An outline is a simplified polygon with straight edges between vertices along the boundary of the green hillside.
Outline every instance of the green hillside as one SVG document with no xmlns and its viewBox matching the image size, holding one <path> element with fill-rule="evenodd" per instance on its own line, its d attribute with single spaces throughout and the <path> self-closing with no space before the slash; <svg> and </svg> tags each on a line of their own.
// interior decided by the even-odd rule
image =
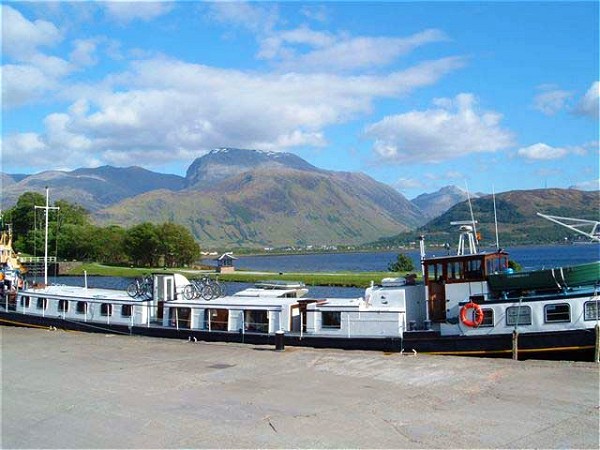
<svg viewBox="0 0 600 450">
<path fill-rule="evenodd" d="M 537 213 L 559 216 L 595 220 L 600 220 L 600 191 L 590 192 L 568 189 L 541 189 L 537 190 L 511 191 L 496 195 L 496 207 L 500 242 L 504 245 L 547 243 L 564 242 L 566 237 L 569 241 L 582 239 L 578 234 L 538 216 Z M 454 242 L 457 235 L 457 226 L 453 226 L 450 222 L 471 220 L 470 204 L 466 201 L 456 205 L 440 216 L 413 232 L 399 234 L 376 241 L 373 245 L 395 245 L 411 242 L 420 234 L 426 234 L 428 242 L 437 243 Z M 473 215 L 477 223 L 477 230 L 481 233 L 483 245 L 495 245 L 494 202 L 492 195 L 471 200 Z"/>
<path fill-rule="evenodd" d="M 413 228 L 419 224 L 420 217 L 418 209 L 393 189 L 366 176 L 358 174 L 312 172 L 284 168 L 280 169 L 257 169 L 227 179 L 204 190 L 158 191 L 141 195 L 100 211 L 94 218 L 101 224 L 114 223 L 129 225 L 145 221 L 158 222 L 171 221 L 187 226 L 203 247 L 214 247 L 227 245 L 265 247 L 320 245 L 354 245 Z"/>
</svg>

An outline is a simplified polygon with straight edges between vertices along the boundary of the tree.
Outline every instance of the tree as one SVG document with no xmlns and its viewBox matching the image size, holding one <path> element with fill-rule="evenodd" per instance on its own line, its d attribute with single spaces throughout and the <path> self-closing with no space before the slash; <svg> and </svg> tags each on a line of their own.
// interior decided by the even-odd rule
<svg viewBox="0 0 600 450">
<path fill-rule="evenodd" d="M 39 193 L 31 192 L 26 192 L 19 197 L 15 206 L 6 212 L 4 220 L 12 224 L 13 233 L 15 237 L 14 242 L 15 250 L 28 253 L 33 253 L 35 246 L 41 244 L 43 247 L 43 233 L 36 232 L 34 225 L 36 221 L 36 211 L 35 206 L 45 206 L 45 197 Z M 40 236 L 42 240 L 40 243 Z"/>
<path fill-rule="evenodd" d="M 412 259 L 404 254 L 400 253 L 402 254 L 398 254 L 396 261 L 389 264 L 388 267 L 388 271 L 393 272 L 408 272 L 414 270 L 414 265 Z"/>
<path fill-rule="evenodd" d="M 160 232 L 157 226 L 148 222 L 143 223 L 135 226 L 126 231 L 123 241 L 125 253 L 127 254 L 134 265 L 139 266 L 157 266 L 160 244 Z"/>
<path fill-rule="evenodd" d="M 83 207 L 79 205 L 70 203 L 64 200 L 57 200 L 54 205 L 60 208 L 57 217 L 59 221 L 59 229 L 63 224 L 80 225 L 90 225 L 89 216 L 89 212 Z"/>
<path fill-rule="evenodd" d="M 159 248 L 159 253 L 164 257 L 164 266 L 172 267 L 188 265 L 194 262 L 199 257 L 200 249 L 191 232 L 182 225 L 167 222 L 160 225 L 159 229 L 161 241 Z"/>
<path fill-rule="evenodd" d="M 127 261 L 128 256 L 125 250 L 125 245 L 124 245 L 126 230 L 121 227 L 116 225 L 112 225 L 104 228 L 97 228 L 97 232 L 94 238 L 95 258 L 97 262 L 106 263 L 121 263 Z"/>
</svg>

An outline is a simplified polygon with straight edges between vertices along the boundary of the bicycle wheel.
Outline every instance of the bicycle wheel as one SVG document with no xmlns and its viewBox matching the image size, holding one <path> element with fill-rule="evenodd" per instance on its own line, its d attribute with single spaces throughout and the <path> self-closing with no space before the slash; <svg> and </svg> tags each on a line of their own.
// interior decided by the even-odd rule
<svg viewBox="0 0 600 450">
<path fill-rule="evenodd" d="M 226 296 L 226 288 L 225 284 L 217 281 L 215 281 L 214 284 L 217 294 L 216 296 L 218 297 L 222 297 Z"/>
<path fill-rule="evenodd" d="M 209 285 L 204 285 L 202 288 L 200 293 L 203 299 L 208 301 L 214 298 L 214 292 L 211 286 Z"/>
<path fill-rule="evenodd" d="M 195 286 L 193 284 L 189 284 L 184 287 L 183 294 L 184 298 L 188 300 L 191 300 L 195 298 L 196 292 Z"/>
<path fill-rule="evenodd" d="M 138 293 L 138 290 L 137 283 L 133 282 L 129 284 L 126 290 L 127 294 L 131 297 L 133 298 L 137 297 Z"/>
</svg>

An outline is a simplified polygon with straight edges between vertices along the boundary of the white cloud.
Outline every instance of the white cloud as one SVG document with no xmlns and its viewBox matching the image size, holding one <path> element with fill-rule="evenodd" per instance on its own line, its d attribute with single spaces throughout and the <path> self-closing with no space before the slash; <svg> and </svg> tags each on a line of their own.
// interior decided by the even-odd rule
<svg viewBox="0 0 600 450">
<path fill-rule="evenodd" d="M 580 182 L 573 185 L 568 188 L 572 189 L 575 189 L 588 191 L 593 191 L 600 190 L 600 179 L 594 179 L 596 180 L 592 180 Z"/>
<path fill-rule="evenodd" d="M 399 191 L 411 189 L 421 189 L 426 187 L 422 180 L 414 178 L 400 178 L 393 183 L 393 187 Z"/>
<path fill-rule="evenodd" d="M 307 72 L 314 71 L 323 72 L 352 71 L 385 66 L 395 61 L 399 57 L 427 44 L 449 40 L 441 30 L 429 29 L 404 37 L 353 36 L 345 32 L 316 31 L 305 24 L 292 29 L 278 28 L 282 24 L 276 7 L 253 3 L 237 2 L 215 2 L 210 8 L 212 18 L 226 24 L 243 28 L 255 34 L 259 47 L 257 57 L 271 62 L 282 70 L 292 70 L 296 72 Z M 304 9 L 306 14 L 310 14 L 309 9 Z M 325 18 L 319 14 L 319 19 Z"/>
<path fill-rule="evenodd" d="M 91 66 L 97 63 L 97 58 L 95 55 L 98 43 L 98 40 L 94 39 L 78 39 L 73 42 L 74 48 L 70 55 L 70 60 L 78 66 Z"/>
<path fill-rule="evenodd" d="M 100 160 L 110 164 L 139 164 L 141 154 L 146 165 L 161 165 L 168 161 L 193 159 L 198 153 L 214 147 L 232 146 L 278 150 L 300 146 L 321 146 L 326 144 L 325 130 L 328 126 L 345 122 L 371 112 L 374 99 L 399 96 L 435 82 L 445 74 L 462 66 L 463 60 L 452 58 L 426 62 L 405 71 L 383 76 L 343 76 L 331 74 L 266 74 L 220 69 L 162 58 L 133 62 L 130 71 L 117 76 L 113 75 L 97 85 L 73 86 L 71 90 L 73 105 L 65 113 L 48 116 L 44 131 L 35 137 L 35 143 L 49 150 L 60 147 L 60 151 L 77 153 L 79 160 L 71 159 L 71 164 L 85 165 L 86 160 Z M 5 160 L 16 166 L 22 152 L 34 147 L 30 140 L 25 142 L 16 135 L 4 153 Z M 118 93 L 110 90 L 110 82 L 118 86 Z M 58 159 L 49 152 L 47 163 Z"/>
<path fill-rule="evenodd" d="M 241 27 L 262 36 L 269 33 L 275 25 L 280 20 L 276 4 L 264 3 L 260 3 L 218 1 L 208 3 L 209 13 L 210 19 L 231 26 Z"/>
<path fill-rule="evenodd" d="M 113 0 L 100 3 L 106 8 L 107 15 L 121 23 L 126 24 L 134 20 L 150 21 L 171 11 L 173 4 L 172 2 L 163 0 L 159 1 L 142 1 L 120 0 Z"/>
<path fill-rule="evenodd" d="M 536 144 L 531 145 L 528 147 L 524 147 L 517 150 L 517 155 L 525 159 L 536 161 L 546 161 L 563 158 L 569 154 L 582 155 L 587 153 L 585 148 L 581 147 L 555 147 L 539 142 Z"/>
<path fill-rule="evenodd" d="M 365 135 L 374 140 L 373 150 L 380 159 L 390 162 L 400 163 L 413 162 L 438 162 L 455 159 L 474 153 L 493 152 L 513 145 L 513 134 L 500 127 L 501 115 L 495 112 L 477 111 L 475 97 L 471 94 L 459 94 L 453 99 L 437 99 L 433 102 L 437 108 L 423 111 L 415 111 L 386 117 L 380 121 L 366 127 Z"/>
<path fill-rule="evenodd" d="M 542 92 L 537 95 L 534 99 L 534 108 L 546 115 L 550 116 L 555 114 L 562 110 L 566 106 L 566 102 L 571 98 L 573 94 L 572 92 L 559 89 L 552 85 L 547 85 L 538 87 Z"/>
<path fill-rule="evenodd" d="M 336 34 L 314 31 L 306 27 L 273 34 L 263 41 L 262 51 L 258 55 L 264 58 L 273 59 L 278 65 L 287 70 L 306 71 L 341 71 L 363 69 L 370 69 L 387 65 L 417 48 L 426 44 L 447 40 L 445 34 L 438 30 L 431 29 L 423 31 L 407 37 L 379 37 L 351 36 L 344 33 Z"/>
<path fill-rule="evenodd" d="M 596 81 L 592 85 L 586 93 L 580 102 L 577 108 L 577 112 L 580 114 L 592 117 L 597 119 L 599 116 L 600 82 Z"/>
<path fill-rule="evenodd" d="M 38 52 L 38 47 L 47 46 L 52 46 L 62 41 L 63 37 L 61 32 L 55 25 L 50 22 L 42 20 L 29 21 L 18 11 L 7 5 L 0 5 L 1 10 L 2 28 L 2 50 L 3 54 L 19 60 L 27 60 L 32 56 Z"/>
<path fill-rule="evenodd" d="M 2 67 L 2 107 L 7 109 L 23 105 L 35 98 L 41 97 L 44 93 L 56 87 L 57 81 L 38 68 L 30 65 L 19 65 L 7 64 Z"/>
<path fill-rule="evenodd" d="M 61 79 L 73 71 L 74 67 L 71 63 L 59 57 L 48 55 L 40 51 L 41 47 L 53 47 L 60 43 L 63 38 L 62 32 L 52 23 L 41 20 L 29 21 L 18 11 L 8 6 L 2 5 L 2 47 L 6 62 L 2 66 L 2 109 L 8 109 L 22 105 L 35 99 L 44 97 L 47 93 L 58 88 Z"/>
</svg>

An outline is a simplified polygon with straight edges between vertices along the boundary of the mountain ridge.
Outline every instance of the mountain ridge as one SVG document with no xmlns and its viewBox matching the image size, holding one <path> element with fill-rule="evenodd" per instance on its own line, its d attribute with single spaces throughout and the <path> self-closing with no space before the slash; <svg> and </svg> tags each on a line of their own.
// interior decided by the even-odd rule
<svg viewBox="0 0 600 450">
<path fill-rule="evenodd" d="M 288 244 L 317 245 L 359 244 L 375 241 L 420 227 L 430 218 L 435 226 L 436 214 L 441 214 L 442 222 L 453 215 L 465 221 L 466 192 L 454 186 L 446 186 L 433 193 L 423 194 L 410 201 L 393 188 L 362 173 L 324 170 L 310 164 L 294 154 L 229 148 L 215 149 L 193 161 L 188 168 L 186 177 L 157 173 L 135 166 L 124 168 L 109 166 L 76 169 L 69 172 L 52 170 L 29 176 L 2 174 L 2 208 L 10 207 L 26 191 L 42 192 L 47 185 L 54 191 L 52 197 L 78 204 L 89 210 L 94 223 L 130 226 L 144 221 L 159 222 L 172 221 L 188 227 L 203 246 L 221 245 L 279 246 Z M 587 211 L 577 194 L 560 194 L 570 190 L 548 189 L 537 191 L 513 191 L 497 194 L 500 215 L 529 218 L 526 205 L 539 205 L 546 213 Z M 477 210 L 479 202 L 490 202 L 490 196 L 476 194 L 470 196 Z M 520 230 L 519 235 L 527 235 Z"/>
</svg>

